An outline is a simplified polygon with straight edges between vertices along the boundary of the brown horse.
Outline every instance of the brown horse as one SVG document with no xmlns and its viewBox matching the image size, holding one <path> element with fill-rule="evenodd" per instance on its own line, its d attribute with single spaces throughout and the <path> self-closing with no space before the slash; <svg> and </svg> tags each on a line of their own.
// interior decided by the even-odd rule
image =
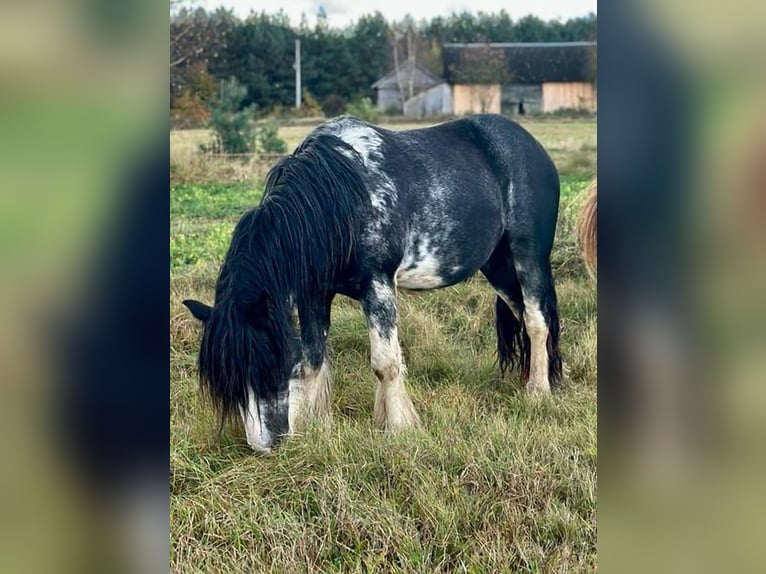
<svg viewBox="0 0 766 574">
<path fill-rule="evenodd" d="M 580 246 L 586 266 L 591 277 L 595 280 L 597 272 L 597 180 L 595 177 L 589 186 L 588 195 L 581 209 L 578 224 L 578 238 Z"/>
</svg>

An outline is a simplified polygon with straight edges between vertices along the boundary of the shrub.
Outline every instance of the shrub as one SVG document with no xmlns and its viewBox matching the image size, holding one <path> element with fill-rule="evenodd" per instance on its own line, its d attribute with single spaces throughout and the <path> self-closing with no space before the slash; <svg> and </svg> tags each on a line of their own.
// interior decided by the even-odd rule
<svg viewBox="0 0 766 574">
<path fill-rule="evenodd" d="M 220 100 L 213 106 L 209 124 L 214 133 L 215 141 L 212 147 L 201 146 L 202 152 L 209 152 L 237 154 L 250 153 L 254 151 L 254 142 L 255 130 L 252 117 L 255 110 L 255 104 L 242 109 L 242 103 L 247 94 L 247 89 L 238 83 L 234 77 L 222 85 Z"/>
<path fill-rule="evenodd" d="M 193 93 L 187 88 L 174 98 L 171 110 L 171 120 L 176 127 L 185 128 L 204 126 L 210 117 L 210 111 L 198 95 Z"/>
<path fill-rule="evenodd" d="M 379 109 L 374 105 L 369 97 L 364 97 L 359 100 L 350 103 L 347 108 L 347 113 L 368 122 L 374 123 L 378 120 L 380 113 Z"/>
<path fill-rule="evenodd" d="M 302 103 L 300 111 L 300 115 L 304 117 L 315 117 L 323 115 L 323 110 L 319 103 L 316 99 L 308 90 L 304 88 L 302 94 Z"/>
<path fill-rule="evenodd" d="M 382 112 L 384 116 L 400 116 L 403 114 L 402 107 L 395 104 L 393 104 L 386 107 Z"/>
<path fill-rule="evenodd" d="M 321 107 L 326 117 L 331 118 L 343 114 L 346 109 L 347 103 L 345 99 L 338 95 L 332 94 L 327 96 L 322 100 Z"/>
<path fill-rule="evenodd" d="M 279 119 L 289 117 L 290 113 L 290 109 L 285 107 L 281 104 L 276 104 L 269 110 L 264 110 L 259 116 L 263 118 Z"/>
<path fill-rule="evenodd" d="M 257 151 L 263 153 L 285 153 L 287 150 L 286 142 L 278 136 L 279 123 L 275 122 L 269 122 L 256 129 L 255 139 Z"/>
</svg>

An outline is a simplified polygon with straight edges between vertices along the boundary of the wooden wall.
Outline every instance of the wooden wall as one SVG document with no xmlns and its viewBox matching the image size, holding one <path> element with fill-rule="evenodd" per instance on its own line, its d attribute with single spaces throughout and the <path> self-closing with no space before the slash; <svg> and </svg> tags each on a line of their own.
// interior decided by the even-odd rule
<svg viewBox="0 0 766 574">
<path fill-rule="evenodd" d="M 455 84 L 453 87 L 453 114 L 460 115 L 475 113 L 500 113 L 501 109 L 501 88 L 500 84 L 473 85 L 463 84 Z"/>
<path fill-rule="evenodd" d="M 547 82 L 542 85 L 543 106 L 542 107 L 542 112 L 552 112 L 564 108 L 585 109 L 592 112 L 596 111 L 597 107 L 596 92 L 593 84 L 586 82 Z"/>
</svg>

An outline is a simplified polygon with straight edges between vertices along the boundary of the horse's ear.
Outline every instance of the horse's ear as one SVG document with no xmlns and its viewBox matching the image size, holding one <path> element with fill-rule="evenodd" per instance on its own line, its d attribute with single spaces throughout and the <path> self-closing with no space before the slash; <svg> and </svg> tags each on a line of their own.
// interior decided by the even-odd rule
<svg viewBox="0 0 766 574">
<path fill-rule="evenodd" d="M 187 307 L 194 317 L 204 323 L 208 320 L 213 308 L 201 302 L 194 300 L 185 300 L 181 303 Z"/>
</svg>

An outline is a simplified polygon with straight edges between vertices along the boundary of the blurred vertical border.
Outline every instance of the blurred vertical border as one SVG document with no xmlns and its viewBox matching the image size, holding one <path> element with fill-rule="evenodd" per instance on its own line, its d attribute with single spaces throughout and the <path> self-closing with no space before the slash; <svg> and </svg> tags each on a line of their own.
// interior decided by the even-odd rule
<svg viewBox="0 0 766 574">
<path fill-rule="evenodd" d="M 599 7 L 599 204 L 599 566 L 609 572 L 680 572 L 764 571 L 766 557 L 758 526 L 766 508 L 762 486 L 766 400 L 764 348 L 766 188 L 765 90 L 766 38 L 760 30 L 766 9 L 760 2 L 715 3 L 682 1 L 601 3 Z"/>
<path fill-rule="evenodd" d="M 168 562 L 168 294 L 169 290 L 168 107 L 168 5 L 147 0 L 100 2 L 90 0 L 42 1 L 4 4 L 0 11 L 0 191 L 0 298 L 3 310 L 0 332 L 3 444 L 8 458 L 0 474 L 3 512 L 0 527 L 0 570 L 9 572 L 166 571 Z"/>
</svg>

